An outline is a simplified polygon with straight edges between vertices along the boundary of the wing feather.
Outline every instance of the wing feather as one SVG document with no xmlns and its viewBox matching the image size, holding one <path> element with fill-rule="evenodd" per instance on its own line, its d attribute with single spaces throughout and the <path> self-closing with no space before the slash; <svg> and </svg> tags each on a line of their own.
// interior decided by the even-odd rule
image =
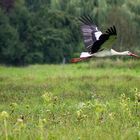
<svg viewBox="0 0 140 140">
<path fill-rule="evenodd" d="M 115 26 L 113 26 L 107 29 L 105 33 L 103 35 L 102 33 L 94 23 L 92 18 L 89 16 L 83 16 L 78 19 L 82 22 L 81 27 L 81 31 L 83 36 L 84 42 L 86 48 L 89 53 L 95 53 L 102 50 L 107 48 L 111 48 L 114 43 L 116 40 L 117 34 Z"/>
<path fill-rule="evenodd" d="M 95 53 L 101 50 L 107 49 L 111 49 L 113 45 L 116 41 L 117 37 L 117 34 L 115 26 L 108 28 L 105 34 L 103 34 L 98 38 L 100 39 L 96 41 L 93 45 L 91 49 L 91 53 Z"/>
<path fill-rule="evenodd" d="M 94 43 L 95 42 L 97 41 L 102 33 L 102 32 L 98 30 L 98 27 L 94 24 L 93 19 L 89 16 L 83 16 L 78 19 L 82 22 L 81 26 L 81 30 L 83 37 L 85 46 L 89 53 L 90 52 L 91 54 L 91 49 Z"/>
</svg>

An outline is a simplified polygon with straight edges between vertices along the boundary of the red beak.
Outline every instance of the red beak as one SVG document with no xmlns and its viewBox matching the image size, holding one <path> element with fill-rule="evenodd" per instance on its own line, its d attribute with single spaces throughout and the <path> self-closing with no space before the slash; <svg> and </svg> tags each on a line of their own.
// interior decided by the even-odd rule
<svg viewBox="0 0 140 140">
<path fill-rule="evenodd" d="M 140 58 L 140 56 L 139 56 L 135 54 L 132 53 L 129 55 L 137 58 Z"/>
</svg>

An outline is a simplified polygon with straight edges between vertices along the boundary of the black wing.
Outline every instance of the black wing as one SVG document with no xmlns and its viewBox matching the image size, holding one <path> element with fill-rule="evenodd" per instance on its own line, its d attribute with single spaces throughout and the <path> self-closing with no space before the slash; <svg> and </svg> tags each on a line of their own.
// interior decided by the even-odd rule
<svg viewBox="0 0 140 140">
<path fill-rule="evenodd" d="M 108 29 L 105 34 L 102 34 L 99 38 L 99 40 L 98 40 L 93 44 L 91 49 L 91 53 L 96 53 L 97 52 L 105 49 L 108 48 L 110 49 L 116 40 L 117 38 L 117 34 L 115 26 L 113 26 L 109 28 Z"/>
<path fill-rule="evenodd" d="M 81 29 L 83 36 L 85 46 L 89 53 L 91 53 L 91 49 L 92 49 L 94 43 L 98 40 L 99 40 L 100 35 L 101 37 L 102 32 L 98 30 L 98 28 L 93 22 L 92 18 L 89 16 L 82 16 L 82 17 L 78 19 L 82 22 Z"/>
</svg>

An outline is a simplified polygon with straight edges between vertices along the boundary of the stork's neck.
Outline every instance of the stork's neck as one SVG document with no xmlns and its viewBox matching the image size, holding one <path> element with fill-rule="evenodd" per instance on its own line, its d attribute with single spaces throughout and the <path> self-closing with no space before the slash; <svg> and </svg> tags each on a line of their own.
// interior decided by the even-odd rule
<svg viewBox="0 0 140 140">
<path fill-rule="evenodd" d="M 114 51 L 116 50 L 111 49 L 111 54 L 114 55 L 127 55 L 126 51 L 120 52 Z"/>
</svg>

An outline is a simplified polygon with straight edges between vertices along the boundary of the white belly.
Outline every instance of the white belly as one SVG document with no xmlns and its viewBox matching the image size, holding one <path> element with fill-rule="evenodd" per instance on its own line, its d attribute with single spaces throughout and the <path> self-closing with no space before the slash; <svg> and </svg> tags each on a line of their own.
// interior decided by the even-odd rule
<svg viewBox="0 0 140 140">
<path fill-rule="evenodd" d="M 81 53 L 80 58 L 93 56 L 94 57 L 101 57 L 112 56 L 112 54 L 113 56 L 112 51 L 115 51 L 111 49 L 112 50 L 105 50 L 92 54 L 91 54 L 87 52 L 83 52 Z"/>
<path fill-rule="evenodd" d="M 111 56 L 111 51 L 109 50 L 106 50 L 92 54 L 92 56 L 98 57 L 102 57 Z"/>
</svg>

